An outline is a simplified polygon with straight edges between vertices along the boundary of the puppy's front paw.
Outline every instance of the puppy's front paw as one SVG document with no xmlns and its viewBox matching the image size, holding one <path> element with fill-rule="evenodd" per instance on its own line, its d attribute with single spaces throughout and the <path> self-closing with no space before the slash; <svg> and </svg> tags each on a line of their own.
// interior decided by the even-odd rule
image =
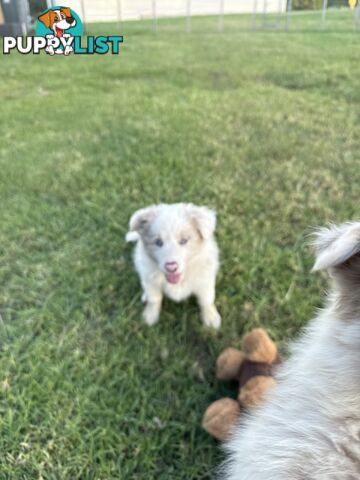
<svg viewBox="0 0 360 480">
<path fill-rule="evenodd" d="M 159 315 L 160 313 L 158 307 L 151 304 L 148 304 L 145 308 L 143 312 L 143 317 L 147 325 L 151 326 L 157 323 L 159 319 Z"/>
<path fill-rule="evenodd" d="M 215 329 L 219 329 L 221 325 L 221 317 L 215 306 L 212 306 L 203 311 L 203 323 L 208 327 L 214 328 Z"/>
</svg>

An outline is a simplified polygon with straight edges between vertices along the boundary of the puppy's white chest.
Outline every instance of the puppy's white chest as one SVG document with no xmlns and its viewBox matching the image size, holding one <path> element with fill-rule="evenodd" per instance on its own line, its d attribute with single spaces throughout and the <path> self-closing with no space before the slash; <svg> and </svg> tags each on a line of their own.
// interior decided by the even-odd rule
<svg viewBox="0 0 360 480">
<path fill-rule="evenodd" d="M 163 288 L 164 294 L 168 297 L 174 301 L 179 302 L 190 296 L 192 293 L 189 283 L 185 282 L 181 282 L 180 284 L 173 285 L 167 282 L 166 282 Z"/>
</svg>

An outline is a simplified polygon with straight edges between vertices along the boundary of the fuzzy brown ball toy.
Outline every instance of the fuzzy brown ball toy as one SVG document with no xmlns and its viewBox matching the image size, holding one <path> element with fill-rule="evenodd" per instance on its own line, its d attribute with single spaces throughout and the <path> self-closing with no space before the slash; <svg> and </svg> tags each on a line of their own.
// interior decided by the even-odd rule
<svg viewBox="0 0 360 480">
<path fill-rule="evenodd" d="M 263 400 L 265 395 L 276 383 L 273 377 L 273 366 L 280 363 L 280 359 L 277 347 L 264 330 L 259 328 L 253 330 L 243 338 L 241 351 L 234 348 L 227 348 L 218 357 L 216 365 L 216 377 L 221 380 L 237 380 L 239 384 L 239 392 L 237 401 L 230 398 L 223 398 L 212 403 L 205 412 L 202 423 L 203 428 L 214 437 L 219 440 L 226 440 L 229 436 L 233 427 L 240 415 L 242 408 L 251 408 L 260 404 Z"/>
</svg>

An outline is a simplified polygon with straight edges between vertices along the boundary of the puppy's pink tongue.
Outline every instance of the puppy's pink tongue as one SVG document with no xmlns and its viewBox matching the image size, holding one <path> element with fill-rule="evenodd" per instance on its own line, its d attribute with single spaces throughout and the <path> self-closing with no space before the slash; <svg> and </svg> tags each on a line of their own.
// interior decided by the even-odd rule
<svg viewBox="0 0 360 480">
<path fill-rule="evenodd" d="M 180 273 L 169 273 L 167 274 L 166 275 L 166 279 L 169 283 L 173 284 L 177 284 L 180 281 L 181 275 Z"/>
</svg>

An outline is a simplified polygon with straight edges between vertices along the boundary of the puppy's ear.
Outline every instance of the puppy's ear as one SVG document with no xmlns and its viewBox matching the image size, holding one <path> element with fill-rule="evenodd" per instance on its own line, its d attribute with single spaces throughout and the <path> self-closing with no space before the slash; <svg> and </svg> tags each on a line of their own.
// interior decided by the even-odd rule
<svg viewBox="0 0 360 480">
<path fill-rule="evenodd" d="M 207 239 L 211 237 L 215 231 L 216 225 L 216 212 L 206 207 L 200 207 L 190 204 L 187 207 L 189 215 L 191 220 L 194 224 L 200 235 L 203 239 Z"/>
<path fill-rule="evenodd" d="M 313 244 L 315 249 L 316 259 L 314 266 L 312 270 L 317 271 L 341 266 L 342 265 L 360 252 L 360 222 L 355 222 L 351 223 L 347 223 L 339 226 L 332 226 L 329 228 L 320 228 L 315 234 L 315 238 Z"/>
<path fill-rule="evenodd" d="M 131 217 L 129 223 L 129 231 L 126 235 L 126 241 L 130 242 L 133 241 L 137 241 L 139 238 L 146 230 L 150 224 L 154 219 L 156 215 L 156 206 L 150 206 L 152 207 L 143 208 L 135 212 Z"/>
<path fill-rule="evenodd" d="M 46 27 L 47 28 L 49 28 L 51 24 L 51 10 L 48 10 L 48 11 L 38 17 L 38 20 L 42 22 Z"/>
</svg>

